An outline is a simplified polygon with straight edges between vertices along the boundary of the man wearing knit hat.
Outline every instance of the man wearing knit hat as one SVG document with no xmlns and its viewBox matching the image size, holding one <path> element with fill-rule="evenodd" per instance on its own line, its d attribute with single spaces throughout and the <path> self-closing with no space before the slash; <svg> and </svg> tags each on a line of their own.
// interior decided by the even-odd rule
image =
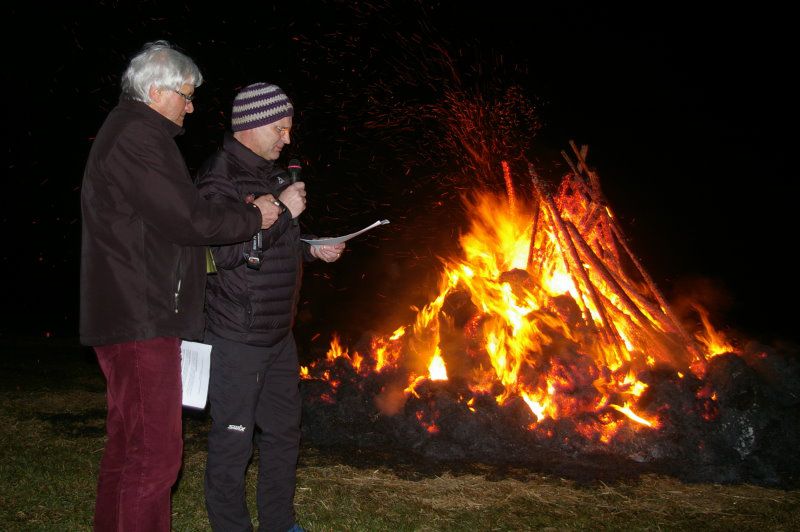
<svg viewBox="0 0 800 532">
<path fill-rule="evenodd" d="M 283 170 L 273 165 L 291 139 L 293 104 L 279 86 L 257 82 L 242 89 L 234 99 L 231 120 L 232 133 L 225 136 L 222 147 L 201 169 L 197 179 L 202 196 L 213 201 L 246 201 L 264 194 L 272 194 L 283 211 L 275 223 L 254 240 L 211 248 L 218 272 L 208 278 L 206 297 L 206 342 L 213 345 L 209 389 L 211 421 L 205 482 L 206 508 L 214 531 L 252 530 L 245 495 L 245 471 L 252 455 L 254 438 L 259 450 L 259 464 L 257 498 L 259 530 L 281 532 L 303 530 L 295 521 L 293 503 L 299 446 L 301 405 L 298 358 L 292 328 L 299 294 L 303 261 L 320 259 L 331 263 L 340 257 L 345 245 L 311 246 L 301 240 L 296 219 L 306 207 L 305 183 L 292 181 Z"/>
</svg>

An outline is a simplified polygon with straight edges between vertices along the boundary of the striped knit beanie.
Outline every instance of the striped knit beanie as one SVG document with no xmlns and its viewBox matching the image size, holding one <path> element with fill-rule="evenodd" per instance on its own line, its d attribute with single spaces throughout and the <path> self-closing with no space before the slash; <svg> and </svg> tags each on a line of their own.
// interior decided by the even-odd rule
<svg viewBox="0 0 800 532">
<path fill-rule="evenodd" d="M 233 132 L 251 129 L 275 122 L 285 117 L 293 117 L 293 106 L 286 94 L 276 85 L 258 82 L 250 85 L 241 90 L 234 99 L 231 120 Z"/>
</svg>

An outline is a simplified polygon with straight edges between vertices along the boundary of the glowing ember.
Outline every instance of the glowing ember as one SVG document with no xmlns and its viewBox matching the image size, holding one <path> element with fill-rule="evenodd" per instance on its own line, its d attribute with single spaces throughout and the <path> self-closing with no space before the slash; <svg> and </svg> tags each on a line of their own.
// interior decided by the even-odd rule
<svg viewBox="0 0 800 532">
<path fill-rule="evenodd" d="M 617 405 L 609 405 L 614 409 L 625 414 L 629 418 L 634 421 L 643 425 L 650 427 L 658 426 L 657 421 L 650 421 L 634 413 L 627 404 L 627 403 L 621 407 Z"/>
</svg>

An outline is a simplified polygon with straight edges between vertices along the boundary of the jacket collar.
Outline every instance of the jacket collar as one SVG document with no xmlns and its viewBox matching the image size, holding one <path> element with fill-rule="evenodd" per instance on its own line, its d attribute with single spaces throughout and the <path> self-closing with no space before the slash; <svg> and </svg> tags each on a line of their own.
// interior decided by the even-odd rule
<svg viewBox="0 0 800 532">
<path fill-rule="evenodd" d="M 118 108 L 131 112 L 164 130 L 168 134 L 173 137 L 183 134 L 184 129 L 162 115 L 142 102 L 124 98 L 119 100 Z"/>
<path fill-rule="evenodd" d="M 235 139 L 231 133 L 226 133 L 223 142 L 223 149 L 231 154 L 249 171 L 255 174 L 270 173 L 273 167 L 274 161 L 265 160 Z"/>
</svg>

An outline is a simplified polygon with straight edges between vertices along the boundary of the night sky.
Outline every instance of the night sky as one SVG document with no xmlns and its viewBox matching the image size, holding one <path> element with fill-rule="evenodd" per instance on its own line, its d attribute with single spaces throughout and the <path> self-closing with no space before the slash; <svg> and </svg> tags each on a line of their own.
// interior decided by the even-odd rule
<svg viewBox="0 0 800 532">
<path fill-rule="evenodd" d="M 472 133 L 492 140 L 502 133 L 508 153 L 523 154 L 556 179 L 565 168 L 558 155 L 570 139 L 589 146 L 589 157 L 636 253 L 669 298 L 689 292 L 714 309 L 715 323 L 766 343 L 783 339 L 797 341 L 797 268 L 789 256 L 797 240 L 795 127 L 797 114 L 795 33 L 789 14 L 762 2 L 747 9 L 721 4 L 717 10 L 670 3 L 660 7 L 587 7 L 571 1 L 568 7 L 512 7 L 523 2 L 425 2 L 372 2 L 354 7 L 348 2 L 235 3 L 235 9 L 191 7 L 192 3 L 124 2 L 67 2 L 51 8 L 31 3 L 4 6 L 6 65 L 4 109 L 8 155 L 2 213 L 4 240 L 1 265 L 6 286 L 1 335 L 77 336 L 80 181 L 92 138 L 119 96 L 119 75 L 144 42 L 161 38 L 174 42 L 196 61 L 206 77 L 180 143 L 192 171 L 215 150 L 227 125 L 231 100 L 239 88 L 257 80 L 278 83 L 296 104 L 294 141 L 286 157 L 299 156 L 305 163 L 311 205 L 302 220 L 308 230 L 322 235 L 349 232 L 383 217 L 393 222 L 354 242 L 344 260 L 328 269 L 313 264 L 306 273 L 299 323 L 305 333 L 354 329 L 368 317 L 403 318 L 408 304 L 425 305 L 425 291 L 436 277 L 436 255 L 449 253 L 458 231 L 459 194 L 479 184 L 502 186 L 496 175 L 473 174 L 458 147 L 445 137 L 454 94 L 463 101 L 482 101 L 498 113 Z"/>
</svg>

